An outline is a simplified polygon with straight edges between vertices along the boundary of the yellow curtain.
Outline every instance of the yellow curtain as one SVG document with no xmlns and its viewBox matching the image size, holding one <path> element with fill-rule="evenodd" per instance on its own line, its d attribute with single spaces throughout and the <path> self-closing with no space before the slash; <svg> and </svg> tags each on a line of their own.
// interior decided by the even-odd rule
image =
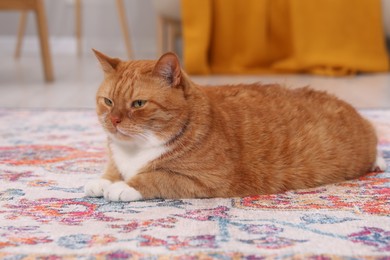
<svg viewBox="0 0 390 260">
<path fill-rule="evenodd" d="M 303 72 L 326 75 L 345 75 L 363 72 L 383 72 L 389 70 L 389 61 L 386 49 L 381 14 L 381 0 L 224 0 L 182 0 L 183 37 L 184 41 L 184 64 L 187 71 L 193 74 L 224 73 L 254 73 Z"/>
</svg>

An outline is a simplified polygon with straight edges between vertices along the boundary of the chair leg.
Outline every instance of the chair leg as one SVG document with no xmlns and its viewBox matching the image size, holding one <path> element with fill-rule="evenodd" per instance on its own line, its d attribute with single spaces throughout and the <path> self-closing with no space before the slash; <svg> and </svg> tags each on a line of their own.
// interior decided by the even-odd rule
<svg viewBox="0 0 390 260">
<path fill-rule="evenodd" d="M 45 79 L 48 83 L 54 80 L 52 65 L 50 53 L 50 49 L 48 39 L 48 32 L 44 6 L 43 0 L 36 0 L 35 3 L 35 11 L 38 30 L 40 41 L 41 53 L 44 70 Z"/>
<path fill-rule="evenodd" d="M 131 44 L 130 35 L 128 26 L 125 11 L 125 6 L 123 0 L 117 0 L 116 2 L 122 31 L 125 42 L 126 49 L 129 60 L 133 58 L 133 56 Z"/>
<path fill-rule="evenodd" d="M 75 28 L 77 44 L 77 53 L 80 58 L 82 54 L 82 11 L 81 0 L 75 0 Z"/>
<path fill-rule="evenodd" d="M 24 9 L 21 13 L 19 23 L 18 34 L 17 39 L 16 50 L 15 48 L 14 58 L 16 59 L 20 58 L 22 45 L 26 27 L 27 18 L 28 12 L 25 10 Z"/>
</svg>

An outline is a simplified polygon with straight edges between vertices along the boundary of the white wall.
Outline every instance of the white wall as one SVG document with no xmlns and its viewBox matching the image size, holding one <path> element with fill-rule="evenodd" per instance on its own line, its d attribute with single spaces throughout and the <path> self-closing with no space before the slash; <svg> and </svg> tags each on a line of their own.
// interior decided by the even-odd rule
<svg viewBox="0 0 390 260">
<path fill-rule="evenodd" d="M 83 14 L 83 29 L 84 41 L 83 45 L 84 53 L 90 55 L 90 48 L 96 48 L 113 55 L 119 55 L 123 56 L 125 53 L 124 43 L 119 24 L 119 20 L 117 14 L 116 4 L 114 0 L 82 0 Z M 153 58 L 156 53 L 156 16 L 151 0 L 124 0 L 134 51 L 137 58 Z M 74 42 L 74 21 L 74 0 L 45 0 L 50 35 L 53 43 L 56 39 L 70 39 Z M 12 37 L 16 37 L 19 19 L 19 12 L 0 12 L 0 36 Z M 28 17 L 27 36 L 36 36 L 36 26 L 34 14 L 30 13 Z"/>
</svg>

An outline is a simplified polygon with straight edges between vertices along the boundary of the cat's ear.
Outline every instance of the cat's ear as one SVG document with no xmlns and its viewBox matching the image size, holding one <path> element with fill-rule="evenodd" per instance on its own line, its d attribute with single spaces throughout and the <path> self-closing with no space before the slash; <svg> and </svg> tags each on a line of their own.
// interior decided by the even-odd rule
<svg viewBox="0 0 390 260">
<path fill-rule="evenodd" d="M 120 59 L 116 58 L 112 58 L 94 49 L 92 49 L 96 57 L 100 63 L 103 70 L 105 74 L 109 74 L 115 72 L 116 68 L 121 61 Z"/>
<path fill-rule="evenodd" d="M 168 52 L 161 56 L 159 60 L 157 62 L 153 70 L 152 75 L 155 76 L 162 77 L 170 86 L 175 87 L 179 85 L 181 81 L 181 69 L 178 57 L 174 53 L 170 52 Z"/>
</svg>

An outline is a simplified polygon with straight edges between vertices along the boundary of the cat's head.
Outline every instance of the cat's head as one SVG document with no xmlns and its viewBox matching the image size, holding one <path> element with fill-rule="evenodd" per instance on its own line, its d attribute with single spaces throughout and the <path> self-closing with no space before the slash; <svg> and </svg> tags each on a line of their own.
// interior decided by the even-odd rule
<svg viewBox="0 0 390 260">
<path fill-rule="evenodd" d="M 96 56 L 102 67 L 104 74 L 104 80 L 97 92 L 96 100 L 97 106 L 97 113 L 101 124 L 108 134 L 111 139 L 123 142 L 140 142 L 154 140 L 158 143 L 163 143 L 167 142 L 177 134 L 183 126 L 188 116 L 188 105 L 186 101 L 186 97 L 189 86 L 189 82 L 181 69 L 177 56 L 172 53 L 166 53 L 157 61 L 148 61 L 144 60 L 130 61 L 123 61 L 119 59 L 109 57 L 95 50 L 94 51 Z"/>
</svg>

